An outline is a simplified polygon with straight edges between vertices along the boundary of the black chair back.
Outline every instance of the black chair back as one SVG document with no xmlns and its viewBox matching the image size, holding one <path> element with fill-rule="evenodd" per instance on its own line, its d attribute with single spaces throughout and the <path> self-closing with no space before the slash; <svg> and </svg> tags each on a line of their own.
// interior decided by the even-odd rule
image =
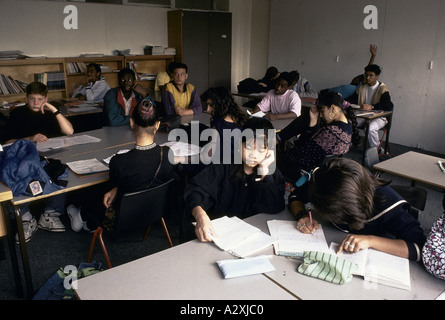
<svg viewBox="0 0 445 320">
<path fill-rule="evenodd" d="M 140 229 L 147 229 L 152 223 L 157 222 L 164 216 L 166 205 L 166 200 L 170 184 L 174 180 L 172 179 L 163 184 L 152 188 L 132 193 L 124 194 L 119 209 L 116 213 L 116 218 L 112 237 L 117 238 L 120 233 L 132 231 Z"/>
</svg>

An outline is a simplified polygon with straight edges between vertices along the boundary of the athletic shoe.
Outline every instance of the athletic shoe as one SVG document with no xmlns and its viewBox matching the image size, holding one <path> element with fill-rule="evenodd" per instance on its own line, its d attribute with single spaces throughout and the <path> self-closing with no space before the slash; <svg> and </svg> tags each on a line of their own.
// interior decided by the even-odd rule
<svg viewBox="0 0 445 320">
<path fill-rule="evenodd" d="M 23 221 L 23 230 L 24 232 L 25 242 L 28 242 L 35 231 L 37 231 L 38 227 L 37 228 L 37 223 L 36 219 L 33 218 L 30 220 Z M 18 245 L 20 243 L 18 233 L 15 236 L 15 240 Z"/>
<path fill-rule="evenodd" d="M 55 212 L 53 213 L 46 213 L 42 214 L 39 220 L 38 227 L 45 230 L 53 232 L 64 232 L 65 228 L 63 224 L 60 220 L 58 216 L 60 216 L 60 213 Z"/>
<path fill-rule="evenodd" d="M 73 231 L 78 232 L 82 230 L 83 229 L 89 231 L 86 227 L 86 222 L 82 220 L 82 218 L 80 212 L 80 208 L 78 208 L 71 204 L 67 208 L 67 213 L 70 219 L 71 223 L 71 227 Z"/>
</svg>

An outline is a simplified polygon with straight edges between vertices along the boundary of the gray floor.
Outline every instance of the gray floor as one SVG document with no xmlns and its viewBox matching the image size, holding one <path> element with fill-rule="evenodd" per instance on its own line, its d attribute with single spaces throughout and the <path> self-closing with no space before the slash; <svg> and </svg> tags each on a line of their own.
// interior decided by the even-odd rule
<svg viewBox="0 0 445 320">
<path fill-rule="evenodd" d="M 34 290 L 38 290 L 41 285 L 60 268 L 70 265 L 78 266 L 82 262 L 86 261 L 92 235 L 86 232 L 77 233 L 71 230 L 68 218 L 66 216 L 62 218 L 68 230 L 62 233 L 52 233 L 42 230 L 36 231 L 28 245 L 28 250 L 31 263 Z M 155 225 L 152 229 L 147 241 L 143 243 L 129 239 L 117 242 L 106 241 L 111 259 L 112 264 L 116 266 L 168 248 L 168 243 L 160 225 Z M 3 246 L 3 260 L 0 260 L 0 300 L 9 300 L 18 299 L 12 275 L 12 268 L 7 244 L 4 239 L 0 244 L 0 252 Z M 422 186 L 428 190 L 428 196 L 426 210 L 420 215 L 419 219 L 426 234 L 428 233 L 432 225 L 443 212 L 442 205 L 443 191 L 426 186 Z M 167 220 L 170 234 L 175 245 L 179 243 L 179 232 L 174 220 Z M 412 149 L 392 144 L 391 151 L 393 155 L 401 154 Z M 105 261 L 97 243 L 93 256 L 93 260 L 105 263 Z M 349 152 L 348 157 L 361 162 L 361 149 L 354 149 Z M 384 175 L 381 177 L 392 179 L 394 184 L 404 184 L 409 185 L 410 181 L 395 177 Z M 18 255 L 20 247 L 16 246 Z"/>
</svg>

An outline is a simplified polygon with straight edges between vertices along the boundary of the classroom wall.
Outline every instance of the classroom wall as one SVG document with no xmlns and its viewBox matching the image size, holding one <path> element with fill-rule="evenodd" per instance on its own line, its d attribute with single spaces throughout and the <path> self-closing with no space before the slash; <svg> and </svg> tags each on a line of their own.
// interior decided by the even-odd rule
<svg viewBox="0 0 445 320">
<path fill-rule="evenodd" d="M 87 52 L 99 52 L 110 56 L 115 49 L 130 49 L 131 54 L 142 54 L 144 45 L 168 46 L 167 23 L 167 11 L 172 10 L 167 8 L 87 3 L 47 1 L 39 0 L 0 0 L 0 51 L 7 50 L 19 50 L 29 55 L 40 55 L 51 57 L 77 56 Z M 251 24 L 257 16 L 262 18 L 270 0 L 254 0 L 257 14 L 252 14 L 252 0 L 229 0 L 229 8 L 233 16 L 232 71 L 232 89 L 236 91 L 236 85 L 250 74 L 250 60 L 260 64 L 260 70 L 267 64 L 267 55 L 263 51 L 268 49 L 268 37 L 269 29 L 267 12 L 267 21 L 255 29 L 267 37 L 253 40 L 255 48 L 261 47 L 261 51 L 256 50 L 251 55 Z M 68 16 L 62 12 L 67 5 L 75 5 L 78 10 L 78 30 L 66 30 L 63 25 L 64 19 Z"/>
<path fill-rule="evenodd" d="M 167 35 L 167 10 L 163 8 L 88 3 L 35 1 L 16 1 L 2 0 L 0 4 L 0 50 L 20 50 L 29 55 L 43 55 L 49 57 L 75 56 L 88 52 L 99 52 L 110 56 L 115 49 L 130 49 L 130 53 L 137 54 L 142 54 L 145 45 L 156 45 L 167 46 L 168 42 Z M 64 20 L 67 16 L 63 11 L 66 5 L 75 5 L 78 10 L 78 30 L 68 30 L 63 27 Z"/>
<path fill-rule="evenodd" d="M 391 137 L 392 142 L 444 154 L 445 148 L 441 131 L 444 119 L 445 83 L 445 37 L 444 33 L 445 23 L 441 17 L 445 12 L 445 0 L 428 0 L 419 5 L 419 1 L 411 0 L 399 1 L 381 0 L 271 0 L 271 11 L 269 51 L 269 65 L 275 65 L 281 70 L 299 70 L 318 90 L 350 82 L 352 78 L 362 72 L 370 57 L 369 44 L 373 43 L 378 46 L 378 54 L 375 62 L 384 69 L 380 79 L 389 86 L 395 107 Z M 362 24 L 367 15 L 363 13 L 365 6 L 371 4 L 378 8 L 378 30 L 366 30 Z M 433 69 L 429 70 L 430 61 L 433 61 Z"/>
</svg>

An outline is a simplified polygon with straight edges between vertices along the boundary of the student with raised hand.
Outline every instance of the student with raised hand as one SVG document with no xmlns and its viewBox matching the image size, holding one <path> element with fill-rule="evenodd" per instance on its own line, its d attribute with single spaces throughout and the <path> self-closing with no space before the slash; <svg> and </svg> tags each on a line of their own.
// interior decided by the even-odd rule
<svg viewBox="0 0 445 320">
<path fill-rule="evenodd" d="M 87 67 L 87 77 L 86 84 L 78 88 L 73 95 L 74 98 L 78 98 L 90 102 L 103 103 L 105 94 L 107 93 L 110 88 L 104 77 L 102 77 L 101 69 L 99 65 L 95 63 L 90 63 Z"/>
<path fill-rule="evenodd" d="M 308 172 L 323 163 L 327 156 L 341 156 L 349 151 L 353 130 L 353 125 L 349 123 L 347 115 L 343 109 L 343 100 L 340 94 L 334 92 L 324 94 L 319 97 L 319 102 L 317 107 L 312 107 L 309 113 L 309 117 L 305 116 L 300 116 L 285 128 L 277 134 L 277 140 L 280 144 L 277 160 L 278 166 L 286 178 L 293 183 L 297 182 L 302 176 L 302 170 Z M 298 137 L 298 138 L 289 149 L 284 150 L 284 146 L 287 140 Z"/>
<path fill-rule="evenodd" d="M 379 81 L 379 79 L 381 72 L 381 68 L 376 65 L 368 65 L 365 69 L 365 81 L 348 100 L 351 104 L 357 104 L 365 110 L 374 110 L 393 111 L 394 106 L 391 100 L 390 92 L 388 88 L 384 83 Z M 378 148 L 380 143 L 379 134 L 379 130 L 383 128 L 388 122 L 385 116 L 370 121 L 369 126 L 369 134 L 368 139 L 369 147 L 374 147 Z M 361 127 L 365 125 L 365 119 L 359 119 L 358 125 Z"/>
<path fill-rule="evenodd" d="M 257 118 L 250 118 L 243 128 L 242 140 L 240 142 L 240 151 L 241 163 L 210 165 L 193 178 L 185 188 L 184 197 L 187 212 L 196 222 L 195 233 L 199 240 L 204 242 L 212 241 L 208 233 L 216 235 L 210 220 L 226 215 L 244 218 L 261 213 L 275 214 L 281 212 L 285 207 L 284 201 L 285 183 L 284 178 L 274 164 L 274 151 L 270 145 L 274 139 L 270 134 L 275 134 L 273 127 L 267 119 Z"/>
<path fill-rule="evenodd" d="M 160 124 L 160 116 L 159 111 L 153 104 L 150 99 L 142 101 L 135 109 L 130 119 L 130 125 L 136 140 L 135 146 L 129 152 L 113 156 L 109 164 L 110 172 L 110 181 L 111 189 L 104 196 L 102 201 L 98 201 L 95 193 L 89 197 L 82 198 L 81 205 L 82 210 L 71 204 L 67 209 L 71 222 L 72 229 L 77 232 L 81 230 L 93 230 L 100 224 L 104 217 L 105 208 L 112 206 L 117 210 L 124 193 L 141 191 L 149 186 L 151 188 L 160 185 L 170 180 L 174 176 L 173 165 L 169 160 L 169 148 L 157 145 L 154 141 L 155 136 Z M 158 174 L 156 173 L 159 166 Z"/>
<path fill-rule="evenodd" d="M 165 113 L 168 115 L 177 114 L 182 116 L 198 114 L 202 112 L 202 104 L 196 89 L 191 83 L 187 83 L 188 75 L 188 68 L 186 64 L 180 63 L 174 63 L 168 68 L 171 70 L 171 74 L 170 74 L 172 81 L 166 84 L 161 92 L 162 92 L 162 103 L 165 109 Z"/>
<path fill-rule="evenodd" d="M 143 99 L 147 99 L 153 102 L 145 88 L 141 85 L 136 83 L 136 80 L 134 71 L 128 68 L 124 68 L 118 72 L 118 79 L 119 87 L 108 90 L 104 98 L 104 109 L 103 113 L 104 117 L 104 124 L 107 126 L 117 126 L 128 125 L 134 109 Z"/>
<path fill-rule="evenodd" d="M 289 197 L 289 207 L 298 222 L 296 227 L 300 232 L 309 234 L 319 227 L 318 221 L 310 219 L 305 209 L 304 203 L 310 203 L 317 216 L 321 221 L 332 224 L 347 235 L 339 246 L 339 251 L 351 253 L 370 248 L 397 256 L 418 261 L 421 257 L 421 250 L 425 242 L 425 236 L 418 220 L 409 213 L 409 204 L 384 181 L 376 177 L 367 169 L 354 160 L 344 158 L 332 159 L 313 171 L 308 182 L 301 187 L 295 189 Z"/>
<path fill-rule="evenodd" d="M 254 113 L 261 111 L 268 114 L 265 117 L 272 121 L 282 119 L 291 119 L 300 116 L 301 112 L 301 100 L 297 93 L 290 88 L 293 81 L 291 74 L 287 72 L 282 72 L 278 78 L 274 90 L 270 90 L 266 95 L 253 110 Z"/>
<path fill-rule="evenodd" d="M 333 88 L 327 89 L 326 90 L 330 92 L 337 92 L 339 93 L 344 97 L 342 98 L 347 99 L 353 95 L 359 86 L 363 84 L 366 80 L 363 73 L 362 73 L 351 80 L 350 84 L 341 85 Z M 371 54 L 371 56 L 368 65 L 370 65 L 374 64 L 375 59 L 377 55 L 377 46 L 372 44 L 371 44 L 369 49 Z"/>
<path fill-rule="evenodd" d="M 38 144 L 47 142 L 49 138 L 64 135 L 72 135 L 74 132 L 72 125 L 60 112 L 57 108 L 50 104 L 47 96 L 48 90 L 47 86 L 39 82 L 32 82 L 26 88 L 26 105 L 16 108 L 11 112 L 7 127 L 7 132 L 8 138 L 7 143 L 11 143 L 21 139 L 29 140 Z M 65 212 L 65 195 L 60 195 L 47 198 L 45 201 L 44 213 L 40 216 L 38 223 L 27 206 L 22 204 L 21 208 L 25 241 L 29 241 L 31 237 L 38 227 L 53 232 L 64 232 L 65 228 L 59 217 Z M 16 234 L 16 242 L 19 238 Z"/>
</svg>

